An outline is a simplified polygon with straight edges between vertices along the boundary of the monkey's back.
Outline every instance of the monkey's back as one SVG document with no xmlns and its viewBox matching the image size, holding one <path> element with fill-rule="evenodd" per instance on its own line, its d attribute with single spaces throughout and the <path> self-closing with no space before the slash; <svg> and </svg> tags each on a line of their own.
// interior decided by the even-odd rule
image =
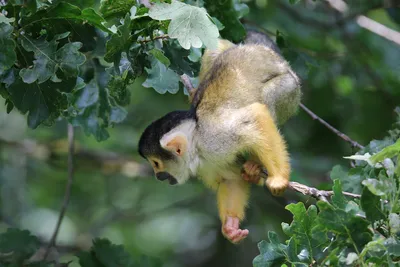
<svg viewBox="0 0 400 267">
<path fill-rule="evenodd" d="M 274 78 L 280 75 L 283 75 L 291 71 L 287 62 L 271 48 L 262 45 L 254 44 L 239 45 L 237 46 L 232 44 L 229 48 L 218 54 L 214 59 L 210 65 L 203 68 L 200 77 L 202 79 L 199 88 L 200 92 L 197 92 L 200 96 L 198 100 L 197 113 L 202 117 L 213 117 L 221 110 L 233 110 L 242 108 L 257 102 L 265 104 L 269 108 L 277 123 L 282 123 L 294 113 L 300 101 L 300 89 L 288 92 L 284 92 L 284 85 L 280 88 L 271 90 L 268 84 L 274 83 Z"/>
</svg>

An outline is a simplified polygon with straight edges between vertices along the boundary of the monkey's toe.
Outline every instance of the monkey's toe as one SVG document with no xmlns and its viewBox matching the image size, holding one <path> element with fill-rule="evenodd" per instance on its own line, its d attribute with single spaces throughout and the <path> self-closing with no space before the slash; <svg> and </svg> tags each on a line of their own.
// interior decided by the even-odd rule
<svg viewBox="0 0 400 267">
<path fill-rule="evenodd" d="M 248 236 L 249 232 L 247 229 L 241 230 L 243 229 L 239 229 L 239 219 L 235 217 L 228 217 L 227 220 L 222 228 L 222 232 L 225 237 L 231 242 L 235 244 L 237 244 L 243 240 Z"/>
<path fill-rule="evenodd" d="M 266 185 L 270 191 L 274 196 L 281 196 L 285 191 L 289 184 L 289 181 L 282 177 L 276 176 L 274 177 L 269 177 L 266 181 Z"/>
</svg>

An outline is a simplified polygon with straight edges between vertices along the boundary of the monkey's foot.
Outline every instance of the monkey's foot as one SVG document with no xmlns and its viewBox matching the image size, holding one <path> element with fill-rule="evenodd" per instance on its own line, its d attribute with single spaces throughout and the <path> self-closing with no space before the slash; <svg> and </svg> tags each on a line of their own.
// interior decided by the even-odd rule
<svg viewBox="0 0 400 267">
<path fill-rule="evenodd" d="M 246 181 L 250 183 L 258 184 L 260 180 L 261 166 L 258 164 L 252 161 L 247 161 L 243 164 L 242 177 L 245 181 Z"/>
<path fill-rule="evenodd" d="M 276 196 L 281 196 L 285 191 L 289 184 L 289 181 L 286 179 L 280 176 L 274 176 L 272 177 L 268 177 L 268 179 L 266 181 L 266 185 L 272 194 Z"/>
<path fill-rule="evenodd" d="M 225 223 L 222 228 L 222 232 L 225 237 L 230 241 L 235 244 L 239 243 L 241 241 L 247 237 L 249 233 L 250 232 L 246 229 L 243 230 L 239 229 L 239 218 L 235 217 L 228 216 Z"/>
</svg>

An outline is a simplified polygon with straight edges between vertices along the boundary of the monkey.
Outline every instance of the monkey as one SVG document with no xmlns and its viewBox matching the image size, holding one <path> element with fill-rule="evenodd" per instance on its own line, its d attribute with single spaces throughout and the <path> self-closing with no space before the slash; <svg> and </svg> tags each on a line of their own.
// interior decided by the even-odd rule
<svg viewBox="0 0 400 267">
<path fill-rule="evenodd" d="M 217 49 L 206 49 L 201 60 L 198 88 L 188 96 L 192 106 L 187 110 L 173 111 L 154 121 L 143 131 L 138 144 L 139 154 L 151 163 L 157 180 L 167 181 L 172 185 L 185 183 L 191 178 L 197 177 L 208 187 L 216 192 L 219 215 L 222 225 L 222 233 L 231 243 L 238 244 L 249 235 L 248 229 L 240 229 L 239 224 L 243 221 L 248 201 L 251 182 L 266 186 L 273 195 L 282 195 L 288 185 L 291 170 L 285 141 L 277 128 L 296 113 L 301 97 L 300 80 L 280 53 L 273 41 L 261 33 L 249 31 L 244 42 L 240 44 L 234 44 L 227 40 L 219 39 Z M 268 178 L 261 183 L 256 179 L 258 166 L 265 167 L 268 172 Z M 250 164 L 246 167 L 242 160 L 246 155 Z"/>
</svg>

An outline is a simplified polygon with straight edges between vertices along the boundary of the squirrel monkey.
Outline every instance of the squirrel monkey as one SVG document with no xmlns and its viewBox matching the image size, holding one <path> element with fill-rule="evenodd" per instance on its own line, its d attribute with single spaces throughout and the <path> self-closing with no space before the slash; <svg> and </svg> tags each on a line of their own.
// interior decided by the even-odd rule
<svg viewBox="0 0 400 267">
<path fill-rule="evenodd" d="M 214 50 L 206 50 L 202 58 L 202 64 L 199 77 L 200 82 L 197 90 L 190 95 L 191 106 L 189 110 L 171 112 L 150 124 L 143 133 L 139 142 L 139 154 L 150 162 L 159 181 L 168 180 L 170 184 L 183 184 L 191 177 L 197 177 L 209 187 L 216 191 L 219 214 L 222 224 L 222 234 L 233 243 L 237 243 L 247 237 L 249 231 L 240 229 L 239 224 L 244 218 L 249 195 L 250 181 L 246 177 L 255 177 L 258 166 L 266 167 L 269 176 L 264 182 L 273 195 L 281 195 L 288 186 L 290 171 L 289 157 L 285 143 L 277 128 L 296 112 L 300 101 L 300 82 L 273 42 L 261 33 L 249 32 L 244 44 L 236 45 L 226 40 L 219 40 L 218 48 Z M 255 164 L 244 165 L 245 173 L 241 173 L 243 162 L 240 162 L 244 155 L 249 155 L 249 161 Z"/>
</svg>

